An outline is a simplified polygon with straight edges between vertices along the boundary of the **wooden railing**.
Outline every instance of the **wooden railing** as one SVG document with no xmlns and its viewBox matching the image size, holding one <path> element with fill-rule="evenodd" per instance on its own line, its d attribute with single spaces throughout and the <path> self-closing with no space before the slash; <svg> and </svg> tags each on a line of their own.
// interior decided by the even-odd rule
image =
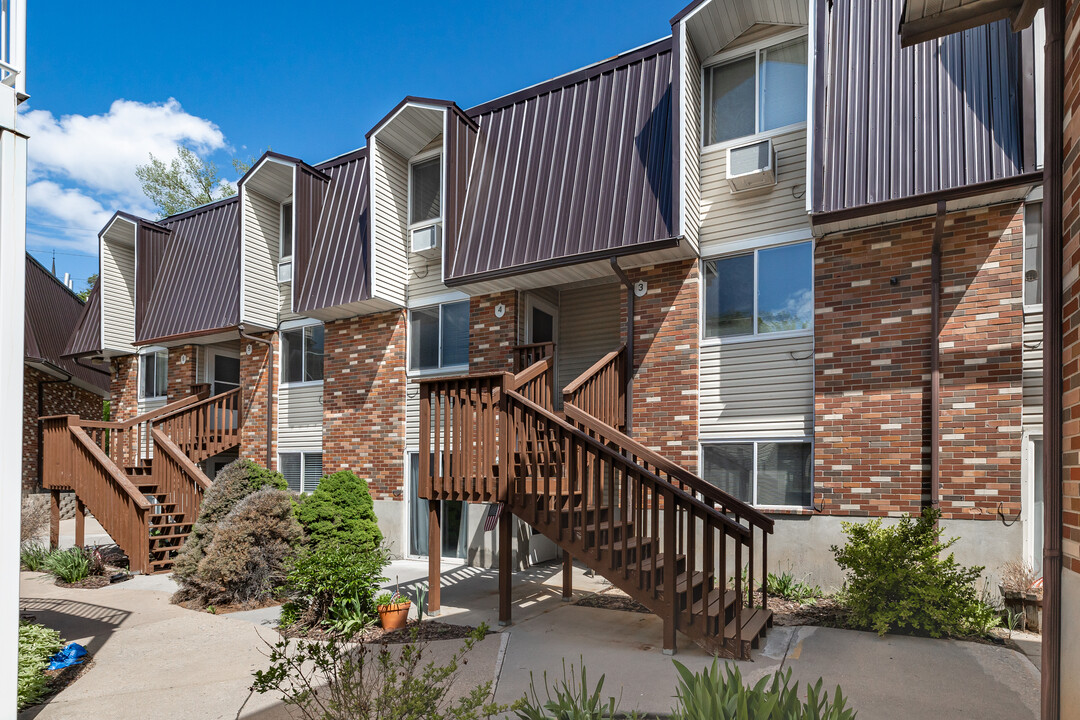
<svg viewBox="0 0 1080 720">
<path fill-rule="evenodd" d="M 626 385 L 627 375 L 626 346 L 625 345 L 607 354 L 563 389 L 563 405 L 572 404 L 599 419 L 607 425 L 624 431 L 626 425 Z"/>
<path fill-rule="evenodd" d="M 242 422 L 240 388 L 176 408 L 153 419 L 153 428 L 162 430 L 188 458 L 195 462 L 200 462 L 238 444 Z"/>
<path fill-rule="evenodd" d="M 513 349 L 513 370 L 515 374 L 523 371 L 538 362 L 547 358 L 553 358 L 554 354 L 554 344 L 550 342 L 517 345 Z"/>
<path fill-rule="evenodd" d="M 149 513 L 152 505 L 81 425 L 76 415 L 42 417 L 43 457 L 46 463 L 43 474 L 43 485 L 48 490 L 72 490 L 122 550 L 129 556 L 131 570 L 144 573 L 148 568 Z"/>
<path fill-rule="evenodd" d="M 116 465 L 122 468 L 137 466 L 151 457 L 153 444 L 150 431 L 153 423 L 159 418 L 192 405 L 204 399 L 206 394 L 194 394 L 125 421 L 101 421 L 79 420 L 80 425 L 101 449 L 105 450 Z"/>
</svg>

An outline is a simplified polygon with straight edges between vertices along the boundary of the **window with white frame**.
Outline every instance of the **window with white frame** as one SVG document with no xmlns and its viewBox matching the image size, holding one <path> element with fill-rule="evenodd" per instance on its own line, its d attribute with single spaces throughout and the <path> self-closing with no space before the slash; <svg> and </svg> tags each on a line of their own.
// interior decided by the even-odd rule
<svg viewBox="0 0 1080 720">
<path fill-rule="evenodd" d="M 409 217 L 410 227 L 422 225 L 438 220 L 441 216 L 441 156 L 437 153 L 433 156 L 421 157 L 410 163 L 409 186 Z"/>
<path fill-rule="evenodd" d="M 1024 280 L 1023 301 L 1026 306 L 1038 306 L 1042 304 L 1042 283 L 1041 279 L 1042 261 L 1042 202 L 1028 202 L 1024 208 L 1024 243 L 1023 264 Z"/>
<path fill-rule="evenodd" d="M 807 331 L 813 327 L 813 250 L 811 241 L 787 245 L 776 246 L 705 261 L 705 318 L 704 333 L 706 338 L 764 335 L 773 333 Z"/>
<path fill-rule="evenodd" d="M 296 492 L 312 492 L 318 485 L 322 477 L 322 451 L 299 451 L 297 452 L 285 452 L 279 453 L 279 465 L 281 473 L 285 477 L 289 490 Z"/>
<path fill-rule="evenodd" d="M 409 369 L 413 371 L 434 371 L 467 368 L 469 360 L 469 300 L 412 309 L 409 316 Z"/>
<path fill-rule="evenodd" d="M 324 327 L 320 322 L 282 330 L 281 335 L 282 366 L 282 379 L 284 384 L 294 384 L 318 382 L 323 381 L 324 333 Z"/>
<path fill-rule="evenodd" d="M 139 381 L 138 385 L 139 391 L 138 395 L 140 400 L 165 398 L 167 394 L 167 377 L 168 353 L 166 349 L 160 348 L 148 348 L 139 354 Z"/>
<path fill-rule="evenodd" d="M 293 233 L 293 202 L 287 202 L 281 205 L 280 225 L 278 279 L 279 282 L 290 282 L 292 277 Z"/>
<path fill-rule="evenodd" d="M 806 118 L 808 40 L 803 34 L 706 66 L 703 70 L 704 124 L 703 141 L 705 145 L 721 143 L 804 122 Z"/>
<path fill-rule="evenodd" d="M 756 441 L 724 442 L 703 444 L 704 479 L 738 499 L 757 506 L 780 507 L 810 507 L 812 503 L 812 443 L 806 440 Z"/>
</svg>

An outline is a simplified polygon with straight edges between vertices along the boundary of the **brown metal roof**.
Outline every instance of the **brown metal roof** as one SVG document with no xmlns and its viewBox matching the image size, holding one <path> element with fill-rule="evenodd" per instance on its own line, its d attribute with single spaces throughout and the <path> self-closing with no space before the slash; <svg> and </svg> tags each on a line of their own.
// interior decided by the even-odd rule
<svg viewBox="0 0 1080 720">
<path fill-rule="evenodd" d="M 143 299 L 147 300 L 153 296 L 153 290 L 170 235 L 168 228 L 152 223 L 147 223 L 140 220 L 136 225 L 135 246 L 136 268 L 135 285 L 135 328 L 136 336 L 140 336 L 148 304 Z"/>
<path fill-rule="evenodd" d="M 295 313 L 310 312 L 329 307 L 370 300 L 370 266 L 368 166 L 367 148 L 363 148 L 318 166 L 319 170 L 329 177 L 312 237 L 310 256 L 302 268 L 294 268 L 293 302 Z"/>
<path fill-rule="evenodd" d="M 144 310 L 142 326 L 136 328 L 136 344 L 146 344 L 176 336 L 210 331 L 235 326 L 239 321 L 240 251 L 239 201 L 233 196 L 163 220 L 161 224 L 171 231 L 150 295 Z"/>
<path fill-rule="evenodd" d="M 667 38 L 652 45 L 469 110 L 480 127 L 460 233 L 446 260 L 446 284 L 463 284 L 498 275 L 575 263 L 599 253 L 620 252 L 672 237 L 671 39 Z"/>
<path fill-rule="evenodd" d="M 102 348 L 100 279 L 92 289 L 62 352 L 60 357 L 79 357 L 99 354 Z"/>
<path fill-rule="evenodd" d="M 110 378 L 108 372 L 95 370 L 76 363 L 73 358 L 65 357 L 66 346 L 84 317 L 84 302 L 27 253 L 25 275 L 25 309 L 24 352 L 26 361 L 49 366 L 91 386 L 107 392 L 110 388 Z M 91 296 L 96 296 L 96 287 Z"/>
<path fill-rule="evenodd" d="M 815 90 L 813 212 L 825 213 L 1018 176 L 1035 168 L 1033 116 L 1024 113 L 1034 106 L 1033 80 L 1024 67 L 1030 65 L 1031 30 L 1015 35 L 1004 21 L 902 49 L 896 32 L 905 0 L 863 0 L 818 5 L 817 32 L 818 75 Z"/>
</svg>

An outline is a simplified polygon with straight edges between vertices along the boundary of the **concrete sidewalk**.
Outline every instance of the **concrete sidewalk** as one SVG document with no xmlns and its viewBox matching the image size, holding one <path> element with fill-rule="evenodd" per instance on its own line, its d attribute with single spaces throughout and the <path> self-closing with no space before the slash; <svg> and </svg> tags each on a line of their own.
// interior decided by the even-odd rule
<svg viewBox="0 0 1080 720">
<path fill-rule="evenodd" d="M 272 697 L 247 696 L 253 670 L 266 667 L 261 636 L 270 639 L 277 609 L 220 615 L 194 612 L 169 604 L 173 582 L 165 576 L 140 577 L 99 590 L 58 589 L 47 575 L 22 573 L 21 606 L 42 622 L 61 631 L 66 639 L 83 642 L 95 656 L 95 667 L 46 705 L 23 714 L 24 718 L 144 718 L 152 707 L 166 708 L 171 716 L 190 718 L 234 718 L 246 700 L 241 717 L 275 720 L 289 716 Z M 786 667 L 803 683 L 821 678 L 831 695 L 838 682 L 861 718 L 921 717 L 1009 719 L 1038 717 L 1039 672 L 1023 654 L 998 646 L 817 628 L 772 628 L 765 646 L 754 653 L 754 661 L 738 663 L 747 682 Z M 583 657 L 591 683 L 606 674 L 604 693 L 621 699 L 621 709 L 665 713 L 671 709 L 677 681 L 674 665 L 660 650 L 662 621 L 651 615 L 575 606 L 561 602 L 561 570 L 555 563 L 514 574 L 513 624 L 476 646 L 460 686 L 496 678 L 498 702 L 512 702 L 526 692 L 533 672 L 541 698 L 544 671 L 550 680 L 562 677 L 562 659 L 577 666 Z M 448 564 L 443 567 L 443 622 L 474 624 L 484 621 L 497 630 L 497 572 Z M 426 562 L 395 561 L 386 573 L 405 592 L 426 579 Z M 695 671 L 709 666 L 713 659 L 681 636 L 677 659 Z M 574 567 L 574 585 L 578 594 L 604 588 L 605 582 Z M 459 641 L 441 641 L 429 649 L 433 656 L 452 652 Z"/>
</svg>

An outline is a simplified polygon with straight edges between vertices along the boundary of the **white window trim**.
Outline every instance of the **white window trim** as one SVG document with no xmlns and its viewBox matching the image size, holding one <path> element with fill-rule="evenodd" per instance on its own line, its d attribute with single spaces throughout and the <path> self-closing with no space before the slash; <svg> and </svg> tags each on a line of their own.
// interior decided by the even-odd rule
<svg viewBox="0 0 1080 720">
<path fill-rule="evenodd" d="M 1022 441 L 1022 465 L 1021 502 L 1023 525 L 1023 559 L 1034 568 L 1037 560 L 1041 565 L 1043 558 L 1035 558 L 1036 539 L 1034 529 L 1034 518 L 1032 514 L 1035 501 L 1034 473 L 1035 469 L 1035 442 L 1044 440 L 1043 430 L 1039 428 L 1024 431 Z"/>
<path fill-rule="evenodd" d="M 445 305 L 466 302 L 466 300 L 458 300 L 449 302 L 435 303 L 409 308 L 407 313 L 406 342 L 406 364 L 408 377 L 425 377 L 463 374 L 469 371 L 469 362 L 450 366 L 442 366 L 442 341 L 443 309 Z M 411 367 L 412 329 L 412 315 L 414 311 L 432 308 L 439 307 L 439 358 L 440 366 L 436 368 L 416 369 Z M 471 338 L 471 307 L 470 309 L 470 340 Z"/>
<path fill-rule="evenodd" d="M 443 149 L 437 148 L 414 156 L 409 161 L 407 173 L 407 216 L 410 221 L 407 228 L 409 232 L 435 225 L 441 225 L 443 221 L 444 200 L 443 173 L 444 164 L 441 159 Z M 429 160 L 435 157 L 440 157 L 440 179 L 439 198 L 440 212 L 439 217 L 411 223 L 413 187 L 413 166 Z"/>
<path fill-rule="evenodd" d="M 1043 206 L 1043 213 L 1040 219 L 1040 255 L 1045 249 L 1045 206 L 1043 202 L 1042 188 L 1040 187 L 1036 196 L 1035 192 L 1031 193 L 1023 206 L 1023 222 L 1021 242 L 1022 246 L 1021 261 L 1021 296 L 1024 313 L 1042 313 L 1043 303 L 1027 303 L 1026 298 L 1026 274 L 1028 269 L 1026 261 L 1027 221 L 1027 210 L 1030 205 L 1038 204 Z M 1043 267 L 1039 267 L 1040 281 Z"/>
<path fill-rule="evenodd" d="M 313 492 L 315 488 L 309 489 L 305 488 L 305 476 L 307 461 L 307 455 L 312 454 L 318 454 L 323 455 L 323 451 L 320 447 L 319 449 L 293 449 L 279 450 L 277 458 L 278 463 L 277 467 L 279 472 L 283 466 L 282 457 L 288 454 L 299 454 L 301 457 L 301 469 L 300 471 L 301 493 Z M 322 473 L 319 479 L 321 481 Z"/>
<path fill-rule="evenodd" d="M 278 248 L 279 256 L 277 266 L 280 267 L 286 265 L 290 265 L 290 279 L 287 281 L 282 281 L 278 284 L 292 283 L 292 270 L 293 256 L 295 252 L 296 234 L 296 220 L 295 205 L 291 196 L 281 203 L 279 210 L 279 225 Z M 286 206 L 292 207 L 291 230 L 291 248 L 289 256 L 280 254 L 283 241 L 284 229 L 284 211 Z"/>
<path fill-rule="evenodd" d="M 772 244 L 754 244 L 737 250 L 701 257 L 700 294 L 701 299 L 699 323 L 700 331 L 700 342 L 702 346 L 715 346 L 814 336 L 816 315 L 811 315 L 809 328 L 805 329 L 764 333 L 758 332 L 758 255 L 760 251 L 801 244 L 809 242 L 811 246 L 810 285 L 812 298 L 814 294 L 814 269 L 813 256 L 817 244 L 810 238 Z M 749 254 L 754 254 L 754 279 L 752 333 L 719 337 L 710 337 L 706 335 L 708 309 L 705 301 L 707 297 L 707 275 L 704 264 L 712 261 Z"/>
<path fill-rule="evenodd" d="M 167 400 L 168 394 L 168 349 L 162 346 L 151 346 L 140 349 L 138 353 L 137 382 L 138 387 L 137 400 L 147 402 Z M 165 394 L 161 395 L 148 396 L 144 395 L 143 359 L 145 356 L 158 354 L 159 353 L 165 353 L 166 371 L 166 382 Z M 193 361 L 193 358 L 188 361 Z"/>
<path fill-rule="evenodd" d="M 702 151 L 713 151 L 746 144 L 807 128 L 808 124 L 807 120 L 766 131 L 757 131 L 753 134 L 715 143 L 708 142 L 706 138 L 706 104 L 705 77 L 709 68 L 727 63 L 744 57 L 755 56 L 755 107 L 754 120 L 756 129 L 760 122 L 760 81 L 759 72 L 760 62 L 758 58 L 760 51 L 808 35 L 808 27 L 800 27 L 788 32 L 781 33 L 731 50 L 721 51 L 701 64 L 699 95 L 700 99 L 699 116 L 701 118 L 700 147 Z M 808 95 L 812 86 L 812 64 L 808 56 L 807 69 L 807 83 Z"/>
<path fill-rule="evenodd" d="M 815 449 L 814 436 L 783 436 L 785 437 L 703 439 L 699 440 L 699 466 L 704 474 L 704 451 L 707 446 L 711 446 L 727 444 L 751 444 L 753 449 L 752 456 L 752 465 L 753 471 L 752 482 L 753 500 L 748 504 L 757 509 L 768 512 L 769 510 L 784 511 L 812 509 L 814 497 L 816 491 L 815 472 L 816 467 L 813 461 Z M 761 505 L 757 503 L 758 487 L 758 447 L 759 443 L 789 444 L 809 444 L 811 453 L 810 474 L 810 494 L 811 504 L 807 506 L 799 505 Z M 708 479 L 702 476 L 703 480 L 712 484 Z"/>
<path fill-rule="evenodd" d="M 279 328 L 278 339 L 278 354 L 281 359 L 281 366 L 278 376 L 278 389 L 289 389 L 309 387 L 319 387 L 324 384 L 325 376 L 325 326 L 321 321 L 308 318 L 282 322 Z M 284 332 L 318 325 L 324 325 L 324 380 L 285 382 Z M 301 357 L 306 358 L 306 352 Z M 302 361 L 306 365 L 306 359 Z"/>
</svg>

